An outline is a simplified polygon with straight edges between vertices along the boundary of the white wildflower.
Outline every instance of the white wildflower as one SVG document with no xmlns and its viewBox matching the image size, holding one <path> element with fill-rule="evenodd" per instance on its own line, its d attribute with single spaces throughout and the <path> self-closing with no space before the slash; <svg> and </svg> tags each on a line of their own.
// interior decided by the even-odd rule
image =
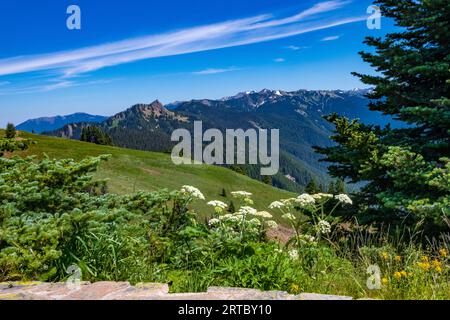
<svg viewBox="0 0 450 320">
<path fill-rule="evenodd" d="M 232 196 L 236 198 L 248 198 L 252 196 L 252 193 L 251 193 L 244 191 L 233 191 L 235 192 L 231 192 Z"/>
<path fill-rule="evenodd" d="M 229 221 L 235 223 L 241 223 L 242 221 L 242 219 L 236 216 L 231 216 L 233 217 L 229 218 Z"/>
<path fill-rule="evenodd" d="M 283 252 L 283 250 L 277 248 L 277 249 L 274 250 L 274 252 L 278 254 L 282 254 Z"/>
<path fill-rule="evenodd" d="M 290 221 L 295 221 L 296 219 L 296 218 L 292 213 L 288 213 L 282 216 L 282 218 L 283 218 Z"/>
<path fill-rule="evenodd" d="M 298 242 L 299 240 L 300 244 L 303 244 L 314 243 L 316 239 L 315 238 L 315 237 L 305 234 L 298 236 Z"/>
<path fill-rule="evenodd" d="M 220 223 L 220 220 L 215 218 L 214 218 L 210 220 L 209 221 L 209 225 L 212 226 L 216 225 Z"/>
<path fill-rule="evenodd" d="M 315 194 L 311 196 L 317 201 L 320 201 L 329 199 L 333 198 L 333 195 L 332 194 L 322 193 L 317 193 L 319 194 Z"/>
<path fill-rule="evenodd" d="M 292 260 L 298 260 L 299 258 L 299 254 L 297 250 L 294 249 L 289 251 L 289 255 Z"/>
<path fill-rule="evenodd" d="M 219 218 L 220 220 L 233 223 L 237 223 L 241 221 L 243 219 L 238 216 L 231 214 L 227 214 L 223 216 L 220 216 Z"/>
<path fill-rule="evenodd" d="M 324 220 L 321 220 L 317 225 L 318 231 L 323 234 L 327 234 L 331 232 L 331 227 L 330 223 Z"/>
<path fill-rule="evenodd" d="M 261 225 L 261 221 L 259 219 L 255 218 L 252 219 L 248 222 L 253 225 L 259 226 Z"/>
<path fill-rule="evenodd" d="M 259 232 L 260 231 L 256 228 L 251 228 L 247 229 L 247 232 L 255 234 L 258 234 Z"/>
<path fill-rule="evenodd" d="M 296 203 L 297 199 L 295 198 L 288 198 L 290 199 L 285 199 L 281 200 L 281 201 L 285 207 L 293 206 Z"/>
<path fill-rule="evenodd" d="M 186 186 L 188 185 L 181 187 L 181 192 L 187 194 L 188 194 L 194 198 L 200 199 L 201 200 L 205 200 L 205 198 L 203 194 L 202 194 L 200 190 L 192 186 Z"/>
<path fill-rule="evenodd" d="M 214 200 L 207 203 L 207 205 L 214 207 L 216 212 L 219 214 L 223 212 L 223 210 L 227 208 L 228 206 L 228 205 L 221 201 Z"/>
<path fill-rule="evenodd" d="M 256 215 L 257 211 L 257 210 L 251 207 L 247 206 L 242 206 L 244 207 L 241 207 L 238 213 L 245 216 L 250 215 Z"/>
<path fill-rule="evenodd" d="M 315 204 L 315 200 L 311 195 L 307 194 L 303 194 L 298 197 L 297 197 L 295 201 L 296 205 L 298 205 L 302 207 L 305 207 L 310 206 Z"/>
<path fill-rule="evenodd" d="M 267 220 L 267 225 L 270 229 L 274 229 L 278 228 L 278 224 L 274 221 L 273 220 L 269 220 L 268 222 Z"/>
<path fill-rule="evenodd" d="M 275 201 L 273 202 L 269 205 L 269 209 L 280 209 L 284 208 L 285 204 L 279 201 Z"/>
<path fill-rule="evenodd" d="M 216 200 L 212 201 L 211 201 L 207 203 L 207 205 L 215 207 L 220 207 L 218 208 L 226 209 L 228 206 L 224 202 Z"/>
<path fill-rule="evenodd" d="M 335 199 L 337 199 L 340 203 L 352 205 L 353 203 L 353 202 L 348 195 L 344 194 L 340 194 L 336 196 L 335 195 Z"/>
<path fill-rule="evenodd" d="M 273 217 L 271 213 L 270 215 L 270 213 L 265 211 L 260 211 L 262 212 L 257 212 L 255 215 L 262 218 L 267 219 L 271 219 Z"/>
</svg>

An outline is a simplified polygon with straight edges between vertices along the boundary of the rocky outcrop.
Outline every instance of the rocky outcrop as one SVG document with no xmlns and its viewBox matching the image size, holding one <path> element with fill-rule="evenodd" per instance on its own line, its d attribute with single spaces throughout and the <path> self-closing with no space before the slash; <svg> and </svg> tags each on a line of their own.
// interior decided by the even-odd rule
<svg viewBox="0 0 450 320">
<path fill-rule="evenodd" d="M 279 291 L 262 292 L 262 291 L 251 289 L 214 287 L 209 288 L 207 292 L 201 293 L 182 293 L 170 294 L 168 285 L 155 283 L 143 283 L 132 286 L 127 282 L 110 282 L 82 283 L 78 285 L 69 285 L 65 283 L 0 283 L 0 300 L 222 300 L 323 300 L 352 300 L 352 297 L 304 293 L 297 295 L 291 295 L 285 292 Z"/>
</svg>

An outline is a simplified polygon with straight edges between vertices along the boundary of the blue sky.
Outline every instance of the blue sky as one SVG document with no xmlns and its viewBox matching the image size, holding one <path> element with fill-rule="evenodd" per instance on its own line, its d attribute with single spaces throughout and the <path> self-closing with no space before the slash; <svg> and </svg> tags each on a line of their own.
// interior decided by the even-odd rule
<svg viewBox="0 0 450 320">
<path fill-rule="evenodd" d="M 366 48 L 362 42 L 366 35 L 381 36 L 393 28 L 390 21 L 382 19 L 382 30 L 369 30 L 366 25 L 367 9 L 372 1 L 360 0 L 303 1 L 295 0 L 232 0 L 224 1 L 202 0 L 175 0 L 155 1 L 133 0 L 121 1 L 99 0 L 38 0 L 2 0 L 0 6 L 0 128 L 8 122 L 19 123 L 30 118 L 85 112 L 93 114 L 112 115 L 136 103 L 148 103 L 158 98 L 165 103 L 196 98 L 218 98 L 249 90 L 260 90 L 264 88 L 288 90 L 307 89 L 350 89 L 363 86 L 350 72 L 372 72 L 371 68 L 361 60 L 357 52 Z M 81 30 L 69 30 L 66 26 L 67 6 L 77 4 L 81 10 Z"/>
</svg>

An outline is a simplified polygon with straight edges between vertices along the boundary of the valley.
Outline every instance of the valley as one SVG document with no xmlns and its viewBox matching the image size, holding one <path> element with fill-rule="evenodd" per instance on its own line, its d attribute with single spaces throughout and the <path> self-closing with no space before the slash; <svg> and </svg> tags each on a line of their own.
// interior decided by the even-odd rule
<svg viewBox="0 0 450 320">
<path fill-rule="evenodd" d="M 171 135 L 174 130 L 182 128 L 194 133 L 194 121 L 203 121 L 203 130 L 217 129 L 224 133 L 228 129 L 280 129 L 280 172 L 271 178 L 271 183 L 276 187 L 299 193 L 313 178 L 318 184 L 326 187 L 330 180 L 327 174 L 327 164 L 319 161 L 321 156 L 314 152 L 313 146 L 327 147 L 331 145 L 330 137 L 333 128 L 322 116 L 335 113 L 354 119 L 360 119 L 365 124 L 386 125 L 391 119 L 368 109 L 369 100 L 364 96 L 370 91 L 366 89 L 357 89 L 349 91 L 334 90 L 328 91 L 299 90 L 291 92 L 265 89 L 259 92 L 243 92 L 231 97 L 215 100 L 206 99 L 186 101 L 165 105 L 157 100 L 149 104 L 138 104 L 103 121 L 95 124 L 110 136 L 115 146 L 133 149 L 168 153 L 175 145 L 171 140 Z M 82 129 L 91 124 L 91 122 L 68 123 L 58 130 L 50 130 L 44 134 L 53 136 L 79 140 Z M 239 167 L 251 178 L 262 181 L 260 165 L 245 165 Z"/>
</svg>

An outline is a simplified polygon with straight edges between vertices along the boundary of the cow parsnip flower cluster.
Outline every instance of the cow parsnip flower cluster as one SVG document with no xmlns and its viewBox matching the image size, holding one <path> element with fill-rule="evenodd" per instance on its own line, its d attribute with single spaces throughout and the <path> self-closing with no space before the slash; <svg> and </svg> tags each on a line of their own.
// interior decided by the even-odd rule
<svg viewBox="0 0 450 320">
<path fill-rule="evenodd" d="M 293 249 L 289 251 L 289 257 L 293 260 L 298 260 L 299 258 L 299 254 L 298 250 L 294 249 Z"/>
<path fill-rule="evenodd" d="M 215 211 L 219 214 L 221 213 L 228 208 L 228 205 L 221 201 L 215 200 L 207 203 L 207 205 L 214 207 Z"/>
<path fill-rule="evenodd" d="M 312 195 L 312 196 L 315 200 L 321 202 L 319 201 L 329 200 L 327 199 L 332 199 L 334 196 L 331 194 L 323 193 L 320 193 L 316 194 Z"/>
<path fill-rule="evenodd" d="M 233 197 L 239 200 L 240 200 L 243 205 L 250 206 L 254 204 L 253 200 L 251 199 L 252 195 L 252 193 L 244 191 L 235 191 L 231 192 L 231 194 Z"/>
<path fill-rule="evenodd" d="M 295 198 L 284 199 L 272 202 L 269 206 L 269 209 L 274 210 L 281 211 L 283 217 L 291 226 L 295 234 L 293 240 L 297 246 L 301 246 L 314 243 L 322 237 L 332 233 L 332 225 L 327 219 L 332 215 L 339 205 L 350 205 L 354 203 L 347 194 L 334 195 L 326 193 L 310 194 L 304 193 Z M 336 203 L 330 212 L 325 213 L 325 205 L 334 199 Z M 307 228 L 315 233 L 315 237 L 305 233 Z M 305 221 L 306 217 L 309 217 L 310 221 Z"/>
<path fill-rule="evenodd" d="M 272 202 L 269 206 L 269 209 L 280 209 L 284 208 L 285 204 L 283 202 L 279 201 L 274 201 L 276 202 Z"/>
<path fill-rule="evenodd" d="M 236 198 L 242 198 L 240 199 L 248 198 L 252 197 L 252 193 L 251 193 L 244 191 L 233 191 L 235 192 L 231 192 L 232 196 Z"/>
<path fill-rule="evenodd" d="M 237 213 L 238 214 L 246 217 L 247 216 L 252 215 L 256 215 L 258 211 L 255 209 L 251 207 L 247 206 L 244 206 L 240 208 Z"/>
<path fill-rule="evenodd" d="M 335 199 L 339 201 L 340 203 L 345 204 L 352 205 L 353 203 L 353 202 L 348 195 L 344 194 L 341 194 L 336 196 L 335 195 Z"/>
<path fill-rule="evenodd" d="M 191 196 L 193 198 L 201 200 L 205 200 L 205 197 L 201 191 L 197 188 L 192 186 L 186 185 L 181 188 L 181 193 Z"/>
<path fill-rule="evenodd" d="M 301 207 L 304 207 L 313 206 L 316 202 L 314 197 L 308 194 L 303 194 L 301 195 L 295 199 L 295 204 Z"/>
<path fill-rule="evenodd" d="M 236 212 L 223 214 L 223 211 L 229 207 L 221 201 L 215 200 L 208 202 L 209 205 L 215 208 L 215 214 L 212 219 L 209 220 L 209 226 L 222 234 L 226 234 L 230 236 L 235 236 L 239 234 L 241 238 L 248 237 L 259 237 L 264 234 L 269 229 L 273 229 L 278 228 L 278 224 L 273 220 L 273 215 L 266 211 L 259 211 L 251 206 L 253 202 L 251 193 L 244 191 L 235 191 L 231 193 L 233 197 L 241 200 L 241 205 Z"/>
<path fill-rule="evenodd" d="M 261 212 L 257 212 L 253 215 L 266 219 L 270 219 L 273 218 L 273 215 L 266 211 L 259 211 Z"/>
<path fill-rule="evenodd" d="M 320 220 L 316 226 L 317 232 L 319 232 L 321 234 L 327 234 L 331 232 L 331 227 L 330 223 L 324 220 Z"/>
</svg>

